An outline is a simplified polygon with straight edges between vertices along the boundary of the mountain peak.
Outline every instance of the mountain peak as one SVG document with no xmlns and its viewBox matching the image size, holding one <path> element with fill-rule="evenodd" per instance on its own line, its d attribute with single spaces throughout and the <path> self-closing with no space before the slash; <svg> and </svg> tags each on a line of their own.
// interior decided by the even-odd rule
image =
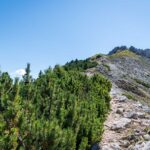
<svg viewBox="0 0 150 150">
<path fill-rule="evenodd" d="M 120 46 L 116 47 L 108 53 L 108 55 L 112 55 L 118 53 L 118 52 L 127 51 L 127 50 L 136 54 L 139 55 L 149 58 L 150 58 L 150 49 L 140 49 L 136 48 L 133 46 L 128 47 L 126 46 L 121 46 L 119 47 Z"/>
<path fill-rule="evenodd" d="M 128 57 L 135 59 L 140 58 L 138 57 L 140 56 L 135 53 L 127 49 L 125 50 L 120 50 L 115 53 L 113 53 L 112 55 L 108 55 L 111 57 L 109 58 L 115 58 Z"/>
</svg>

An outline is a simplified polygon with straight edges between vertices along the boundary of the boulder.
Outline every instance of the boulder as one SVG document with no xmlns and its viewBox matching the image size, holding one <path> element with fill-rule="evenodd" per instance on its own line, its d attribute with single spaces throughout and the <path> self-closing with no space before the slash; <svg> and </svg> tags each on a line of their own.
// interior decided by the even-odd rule
<svg viewBox="0 0 150 150">
<path fill-rule="evenodd" d="M 137 113 L 133 111 L 129 111 L 131 112 L 128 112 L 123 116 L 127 118 L 137 119 L 138 117 Z"/>
<path fill-rule="evenodd" d="M 101 148 L 100 143 L 96 143 L 92 145 L 90 150 L 101 150 Z"/>
<path fill-rule="evenodd" d="M 130 111 L 130 112 L 125 113 L 124 117 L 134 119 L 140 118 L 141 119 L 145 118 L 145 113 L 139 112 Z"/>
<path fill-rule="evenodd" d="M 131 123 L 131 119 L 125 118 L 121 118 L 121 119 L 115 122 L 111 127 L 112 130 L 124 129 L 126 127 Z"/>
</svg>

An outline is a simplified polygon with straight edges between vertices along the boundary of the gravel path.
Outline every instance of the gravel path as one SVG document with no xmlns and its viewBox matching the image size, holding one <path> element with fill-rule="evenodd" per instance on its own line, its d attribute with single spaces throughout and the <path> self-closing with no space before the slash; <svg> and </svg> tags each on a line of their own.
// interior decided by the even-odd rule
<svg viewBox="0 0 150 150">
<path fill-rule="evenodd" d="M 127 99 L 127 97 L 123 96 L 122 91 L 115 85 L 113 85 L 111 92 L 112 101 L 111 102 L 111 111 L 105 123 L 104 128 L 105 129 L 101 143 L 99 144 L 101 148 L 99 149 L 104 150 L 150 150 L 150 108 L 146 106 L 143 105 L 137 101 L 135 101 Z"/>
</svg>

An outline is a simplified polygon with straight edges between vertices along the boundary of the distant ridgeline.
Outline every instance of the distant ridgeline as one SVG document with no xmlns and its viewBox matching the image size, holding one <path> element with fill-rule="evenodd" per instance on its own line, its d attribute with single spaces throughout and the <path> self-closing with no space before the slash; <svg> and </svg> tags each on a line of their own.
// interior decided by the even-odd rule
<svg viewBox="0 0 150 150">
<path fill-rule="evenodd" d="M 108 55 L 111 55 L 117 53 L 119 51 L 129 50 L 139 55 L 141 55 L 145 57 L 150 58 L 150 49 L 143 49 L 145 50 L 141 49 L 138 49 L 132 46 L 128 48 L 129 47 L 123 46 L 119 46 L 121 47 L 116 47 L 111 51 L 110 51 Z"/>
<path fill-rule="evenodd" d="M 19 150 L 85 150 L 89 149 L 91 145 L 100 140 L 103 132 L 103 124 L 105 120 L 107 112 L 109 111 L 110 99 L 109 93 L 111 88 L 111 83 L 106 79 L 104 77 L 97 74 L 91 77 L 89 77 L 79 72 L 97 65 L 96 63 L 88 60 L 80 61 L 76 60 L 69 63 L 62 67 L 57 65 L 54 69 L 49 68 L 44 73 L 40 72 L 38 78 L 34 80 L 30 75 L 30 66 L 28 63 L 26 70 L 26 74 L 24 75 L 22 80 L 15 79 L 15 83 L 10 77 L 8 73 L 0 73 L 0 149 L 3 150 L 12 150 L 10 149 Z"/>
</svg>

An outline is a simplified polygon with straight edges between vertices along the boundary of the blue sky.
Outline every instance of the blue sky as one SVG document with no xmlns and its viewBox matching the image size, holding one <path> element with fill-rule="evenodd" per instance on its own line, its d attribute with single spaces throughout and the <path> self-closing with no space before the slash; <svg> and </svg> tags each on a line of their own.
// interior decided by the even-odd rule
<svg viewBox="0 0 150 150">
<path fill-rule="evenodd" d="M 150 48 L 150 13 L 149 9 L 150 5 L 150 0 L 1 0 L 0 3 L 0 65 L 2 71 L 7 71 L 11 74 L 15 73 L 16 70 L 24 68 L 27 62 L 31 63 L 31 68 L 33 76 L 36 76 L 38 72 L 56 64 L 62 64 L 75 58 L 82 59 L 86 58 L 97 53 L 107 53 L 116 46 L 125 45 L 129 46 L 132 45 L 138 48 Z"/>
</svg>

